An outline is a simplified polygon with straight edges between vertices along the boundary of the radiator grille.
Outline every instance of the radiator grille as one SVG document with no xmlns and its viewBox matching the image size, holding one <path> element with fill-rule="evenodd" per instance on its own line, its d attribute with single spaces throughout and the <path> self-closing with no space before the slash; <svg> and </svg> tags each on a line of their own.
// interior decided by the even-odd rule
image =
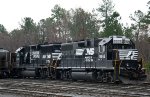
<svg viewBox="0 0 150 97">
<path fill-rule="evenodd" d="M 136 49 L 128 49 L 124 50 L 119 50 L 119 56 L 120 60 L 137 60 L 138 58 L 138 50 Z"/>
</svg>

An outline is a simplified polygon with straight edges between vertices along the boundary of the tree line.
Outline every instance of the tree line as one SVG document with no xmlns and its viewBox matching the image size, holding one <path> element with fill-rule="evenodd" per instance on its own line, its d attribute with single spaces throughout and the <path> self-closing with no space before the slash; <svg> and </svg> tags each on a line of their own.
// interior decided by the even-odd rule
<svg viewBox="0 0 150 97">
<path fill-rule="evenodd" d="M 150 59 L 150 44 L 149 46 L 150 40 L 149 36 L 150 22 L 150 2 L 149 2 L 144 6 L 147 6 L 148 11 L 145 13 L 140 10 L 137 10 L 132 14 L 128 17 L 134 22 L 130 25 L 132 26 L 123 25 L 121 22 L 121 17 L 119 13 L 115 10 L 115 6 L 112 1 L 113 0 L 101 0 L 104 1 L 100 4 L 98 8 L 94 9 L 93 10 L 92 12 L 88 12 L 81 8 L 67 10 L 58 5 L 55 5 L 53 9 L 51 9 L 51 16 L 45 19 L 41 19 L 38 23 L 35 23 L 33 19 L 31 17 L 27 17 L 23 18 L 20 24 L 20 28 L 14 29 L 13 31 L 9 32 L 7 30 L 1 23 L 0 26 L 0 47 L 7 49 L 14 52 L 17 48 L 22 46 L 34 44 L 41 44 L 46 42 L 50 43 L 57 42 L 64 42 L 80 40 L 91 38 L 106 37 L 113 35 L 124 35 L 131 39 L 136 43 L 136 47 L 137 47 L 142 57 L 147 63 Z"/>
</svg>

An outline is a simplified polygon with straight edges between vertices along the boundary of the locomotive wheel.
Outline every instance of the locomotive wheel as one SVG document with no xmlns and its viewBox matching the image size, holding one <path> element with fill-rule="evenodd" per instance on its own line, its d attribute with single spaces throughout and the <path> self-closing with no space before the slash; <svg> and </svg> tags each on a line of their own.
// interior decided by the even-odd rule
<svg viewBox="0 0 150 97">
<path fill-rule="evenodd" d="M 61 71 L 60 75 L 61 73 L 61 75 L 60 79 L 63 80 L 65 79 L 65 71 Z"/>
<path fill-rule="evenodd" d="M 9 77 L 9 73 L 4 71 L 3 70 L 0 74 L 0 78 L 8 78 Z"/>
<path fill-rule="evenodd" d="M 56 79 L 61 79 L 61 75 L 60 71 L 57 70 L 55 76 L 56 74 Z"/>
<path fill-rule="evenodd" d="M 93 79 L 92 80 L 93 82 L 97 81 L 98 77 L 97 71 L 94 71 L 92 75 Z"/>
<path fill-rule="evenodd" d="M 61 79 L 61 71 L 57 70 L 53 70 L 55 71 L 51 72 L 51 77 L 50 75 L 51 79 L 56 80 L 54 79 L 59 79 L 57 80 Z"/>
<path fill-rule="evenodd" d="M 100 72 L 102 71 L 98 72 L 98 75 L 97 80 L 104 83 L 112 83 L 114 81 L 113 74 L 112 72 Z"/>
<path fill-rule="evenodd" d="M 47 69 L 41 69 L 40 72 L 40 78 L 44 79 L 47 78 Z"/>
<path fill-rule="evenodd" d="M 102 72 L 100 72 L 102 71 L 98 72 L 98 76 L 97 79 L 99 82 L 103 82 L 102 79 L 103 79 L 102 76 Z"/>
<path fill-rule="evenodd" d="M 113 73 L 112 72 L 108 72 L 107 75 L 107 81 L 108 83 L 112 83 L 114 81 L 113 77 Z"/>
<path fill-rule="evenodd" d="M 68 72 L 67 70 L 67 79 L 72 79 L 71 73 L 70 69 Z"/>
<path fill-rule="evenodd" d="M 61 80 L 65 80 L 72 79 L 71 75 L 71 71 L 61 71 L 60 73 L 61 77 L 60 78 Z"/>
</svg>

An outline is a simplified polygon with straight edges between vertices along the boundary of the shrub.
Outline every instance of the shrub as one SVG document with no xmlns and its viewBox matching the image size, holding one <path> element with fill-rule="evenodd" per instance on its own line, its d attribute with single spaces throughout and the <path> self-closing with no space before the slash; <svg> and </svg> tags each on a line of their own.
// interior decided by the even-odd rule
<svg viewBox="0 0 150 97">
<path fill-rule="evenodd" d="M 145 68 L 147 72 L 150 72 L 150 61 L 149 61 L 144 64 L 144 68 Z"/>
</svg>

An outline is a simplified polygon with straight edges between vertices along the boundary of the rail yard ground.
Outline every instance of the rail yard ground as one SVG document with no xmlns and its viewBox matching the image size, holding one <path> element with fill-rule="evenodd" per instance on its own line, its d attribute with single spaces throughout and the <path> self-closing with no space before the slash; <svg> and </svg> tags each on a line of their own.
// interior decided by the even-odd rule
<svg viewBox="0 0 150 97">
<path fill-rule="evenodd" d="M 98 83 L 86 82 L 79 82 L 67 81 L 53 80 L 45 79 L 47 80 L 35 79 L 0 79 L 0 97 L 150 97 L 150 76 L 148 76 L 148 83 L 146 84 L 133 85 L 115 84 Z"/>
</svg>

